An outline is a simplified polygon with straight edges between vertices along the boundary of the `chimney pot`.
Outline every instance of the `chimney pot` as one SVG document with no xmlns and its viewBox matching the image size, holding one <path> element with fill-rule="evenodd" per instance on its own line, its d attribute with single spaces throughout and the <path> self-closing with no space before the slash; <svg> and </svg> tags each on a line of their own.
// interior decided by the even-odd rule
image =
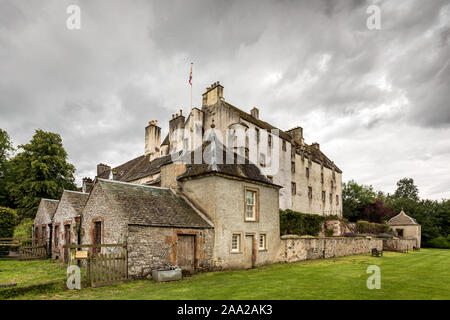
<svg viewBox="0 0 450 320">
<path fill-rule="evenodd" d="M 259 109 L 255 107 L 252 109 L 251 110 L 251 116 L 252 116 L 257 119 L 259 119 Z"/>
<path fill-rule="evenodd" d="M 182 109 L 178 110 L 180 111 L 180 115 L 182 115 Z"/>
</svg>

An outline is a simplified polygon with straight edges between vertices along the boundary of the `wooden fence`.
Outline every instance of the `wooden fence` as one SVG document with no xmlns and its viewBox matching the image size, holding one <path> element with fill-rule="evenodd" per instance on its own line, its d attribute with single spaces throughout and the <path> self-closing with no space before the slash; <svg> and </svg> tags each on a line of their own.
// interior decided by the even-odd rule
<svg viewBox="0 0 450 320">
<path fill-rule="evenodd" d="M 127 280 L 127 244 L 102 244 L 100 245 L 72 245 L 68 246 L 71 251 L 71 256 L 69 264 L 76 264 L 76 260 L 86 260 L 86 276 L 89 284 L 93 287 L 98 287 L 122 282 Z M 118 248 L 118 252 L 102 252 L 96 253 L 93 249 L 95 248 Z M 89 250 L 79 250 L 83 248 L 91 249 Z"/>
<path fill-rule="evenodd" d="M 17 258 L 20 260 L 43 259 L 48 258 L 48 248 L 47 243 L 44 239 L 40 239 L 20 238 L 0 238 L 0 247 L 6 247 L 18 254 L 15 256 L 7 256 L 13 258 Z"/>
</svg>

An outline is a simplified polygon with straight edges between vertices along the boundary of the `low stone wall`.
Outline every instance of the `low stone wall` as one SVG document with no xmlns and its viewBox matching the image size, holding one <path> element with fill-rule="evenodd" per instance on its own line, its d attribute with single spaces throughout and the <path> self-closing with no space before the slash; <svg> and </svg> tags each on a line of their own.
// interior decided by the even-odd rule
<svg viewBox="0 0 450 320">
<path fill-rule="evenodd" d="M 298 261 L 316 259 L 338 257 L 367 253 L 370 253 L 373 248 L 376 248 L 381 251 L 383 247 L 383 241 L 380 239 L 356 238 L 302 238 L 293 235 L 281 236 L 281 245 L 280 260 L 286 262 L 294 262 Z"/>
<path fill-rule="evenodd" d="M 414 248 L 413 247 L 417 246 L 416 241 L 417 243 L 416 239 L 384 239 L 383 242 L 383 250 L 392 251 L 398 251 L 411 250 Z"/>
</svg>

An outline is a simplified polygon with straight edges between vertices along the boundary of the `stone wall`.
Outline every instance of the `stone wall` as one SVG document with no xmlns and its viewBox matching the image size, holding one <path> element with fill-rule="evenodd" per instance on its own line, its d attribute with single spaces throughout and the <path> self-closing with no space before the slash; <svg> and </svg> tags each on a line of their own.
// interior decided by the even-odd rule
<svg viewBox="0 0 450 320">
<path fill-rule="evenodd" d="M 356 238 L 302 238 L 293 235 L 281 236 L 280 260 L 286 262 L 292 262 L 315 259 L 339 257 L 366 253 L 370 253 L 373 248 L 377 248 L 379 250 L 383 250 L 383 241 L 380 239 Z"/>
<path fill-rule="evenodd" d="M 417 246 L 416 241 L 416 239 L 383 239 L 383 250 L 394 251 L 412 250 L 413 248 Z"/>
<path fill-rule="evenodd" d="M 212 269 L 212 262 L 214 242 L 214 229 L 197 229 L 157 227 L 130 225 L 128 228 L 127 242 L 128 246 L 128 276 L 131 278 L 143 278 L 149 275 L 155 269 L 165 268 L 177 265 L 177 238 L 179 234 L 192 234 L 196 236 L 196 270 L 203 271 Z"/>
</svg>

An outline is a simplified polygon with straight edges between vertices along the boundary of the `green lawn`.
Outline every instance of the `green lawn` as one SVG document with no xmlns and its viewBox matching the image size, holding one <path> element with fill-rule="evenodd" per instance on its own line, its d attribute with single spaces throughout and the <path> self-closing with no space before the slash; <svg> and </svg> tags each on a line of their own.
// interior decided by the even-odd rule
<svg viewBox="0 0 450 320">
<path fill-rule="evenodd" d="M 79 291 L 72 291 L 55 288 L 43 293 L 33 292 L 15 298 L 20 299 L 218 299 L 450 299 L 450 250 L 430 249 L 423 249 L 419 252 L 412 252 L 405 254 L 386 252 L 384 257 L 378 258 L 362 255 L 331 259 L 306 261 L 290 264 L 277 264 L 246 271 L 231 271 L 200 273 L 187 280 L 158 284 L 148 280 L 132 281 L 116 285 L 99 288 L 86 288 Z M 38 265 L 42 263 L 42 269 L 51 267 L 57 269 L 56 273 L 63 275 L 62 266 L 47 262 L 35 262 L 36 271 L 32 266 L 20 267 L 21 264 L 29 264 L 29 262 L 0 262 L 0 269 L 10 270 L 9 263 L 16 265 L 11 272 L 17 279 L 18 275 L 32 270 L 43 279 L 49 279 L 48 271 L 38 271 Z M 365 282 L 369 276 L 366 272 L 368 265 L 378 265 L 381 269 L 381 289 L 368 290 Z M 1 271 L 0 281 L 12 281 L 6 277 L 8 272 Z"/>
</svg>

